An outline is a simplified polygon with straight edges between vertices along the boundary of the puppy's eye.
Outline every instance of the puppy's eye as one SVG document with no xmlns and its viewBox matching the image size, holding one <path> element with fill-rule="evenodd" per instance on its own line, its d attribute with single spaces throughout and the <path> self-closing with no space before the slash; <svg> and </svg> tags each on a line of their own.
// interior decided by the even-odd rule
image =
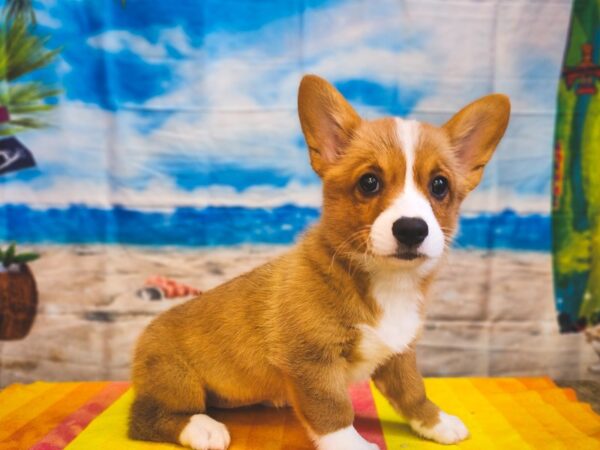
<svg viewBox="0 0 600 450">
<path fill-rule="evenodd" d="M 430 183 L 430 191 L 432 195 L 436 198 L 440 200 L 444 198 L 447 194 L 449 190 L 449 183 L 448 179 L 442 176 L 435 176 Z"/>
<path fill-rule="evenodd" d="M 378 177 L 371 173 L 367 173 L 360 178 L 358 185 L 360 189 L 363 193 L 367 195 L 371 195 L 375 194 L 379 191 L 381 187 L 381 183 Z"/>
</svg>

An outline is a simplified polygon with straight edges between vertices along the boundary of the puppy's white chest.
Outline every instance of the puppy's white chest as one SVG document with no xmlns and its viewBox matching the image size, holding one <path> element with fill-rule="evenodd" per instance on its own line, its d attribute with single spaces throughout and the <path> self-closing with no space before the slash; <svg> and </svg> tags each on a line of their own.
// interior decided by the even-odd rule
<svg viewBox="0 0 600 450">
<path fill-rule="evenodd" d="M 351 377 L 353 381 L 363 380 L 369 378 L 376 368 L 392 355 L 406 351 L 419 332 L 422 322 L 419 309 L 422 298 L 421 292 L 410 280 L 400 279 L 384 280 L 379 284 L 374 284 L 373 295 L 383 312 L 377 324 L 373 326 L 363 324 L 359 326 L 362 333 L 358 349 L 361 359 L 353 366 Z"/>
</svg>

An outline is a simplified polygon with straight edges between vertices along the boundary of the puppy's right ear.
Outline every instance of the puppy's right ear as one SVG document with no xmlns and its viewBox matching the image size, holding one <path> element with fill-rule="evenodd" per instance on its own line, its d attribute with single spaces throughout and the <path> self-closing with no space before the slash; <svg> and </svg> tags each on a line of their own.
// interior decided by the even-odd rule
<svg viewBox="0 0 600 450">
<path fill-rule="evenodd" d="M 359 125 L 361 120 L 359 116 L 338 90 L 325 80 L 315 75 L 305 75 L 301 81 L 298 96 L 298 108 L 301 125 L 309 151 L 311 164 L 316 173 L 322 177 L 329 166 L 337 160 L 343 153 L 354 131 Z"/>
</svg>

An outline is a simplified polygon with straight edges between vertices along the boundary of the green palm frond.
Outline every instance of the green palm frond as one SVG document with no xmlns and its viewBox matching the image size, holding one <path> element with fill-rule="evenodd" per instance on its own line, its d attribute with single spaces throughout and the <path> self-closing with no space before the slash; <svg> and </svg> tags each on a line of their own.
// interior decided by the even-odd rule
<svg viewBox="0 0 600 450">
<path fill-rule="evenodd" d="M 39 254 L 31 252 L 17 254 L 16 249 L 16 245 L 14 242 L 9 245 L 7 249 L 5 250 L 0 249 L 0 264 L 5 268 L 7 268 L 13 264 L 24 264 L 36 260 L 41 256 Z"/>
<path fill-rule="evenodd" d="M 4 10 L 7 21 L 9 21 L 21 18 L 35 24 L 36 20 L 31 0 L 6 0 L 4 7 Z"/>
<path fill-rule="evenodd" d="M 43 113 L 51 110 L 55 106 L 44 102 L 45 99 L 54 97 L 60 93 L 60 90 L 45 86 L 41 83 L 37 82 L 29 82 L 23 83 L 13 84 L 3 91 L 0 91 L 0 104 L 6 107 L 10 114 L 10 121 L 0 125 L 0 136 L 11 135 L 29 129 L 35 129 L 42 128 L 48 125 L 47 121 L 43 119 Z"/>
<path fill-rule="evenodd" d="M 45 128 L 49 125 L 45 122 L 32 117 L 27 117 L 20 119 L 15 119 L 8 122 L 0 125 L 0 136 L 11 136 L 28 130 Z"/>
<path fill-rule="evenodd" d="M 42 107 L 51 106 L 46 104 L 40 105 L 39 101 L 59 95 L 61 91 L 52 87 L 46 86 L 39 82 L 27 82 L 25 83 L 16 83 L 8 86 L 8 88 L 0 91 L 0 104 L 8 108 L 11 115 L 45 110 L 47 110 Z"/>
<path fill-rule="evenodd" d="M 45 46 L 50 38 L 48 37 L 41 37 L 31 33 L 27 24 L 23 19 L 18 18 L 13 21 L 5 22 L 0 28 L 0 79 L 8 81 L 12 81 L 35 70 L 42 68 L 50 64 L 54 59 L 61 49 L 46 50 Z"/>
<path fill-rule="evenodd" d="M 9 136 L 13 136 L 19 133 L 36 128 L 25 127 L 19 126 L 7 126 L 6 124 L 2 124 L 1 126 L 0 124 L 0 137 Z"/>
<path fill-rule="evenodd" d="M 44 47 L 50 38 L 37 36 L 31 32 L 31 28 L 20 16 L 13 20 L 0 25 L 0 105 L 6 107 L 10 114 L 10 121 L 0 125 L 0 136 L 10 135 L 30 129 L 42 128 L 48 125 L 42 114 L 52 109 L 55 105 L 49 104 L 45 101 L 60 94 L 60 90 L 37 81 L 15 81 L 20 78 L 48 65 L 53 62 L 60 49 L 48 50 Z"/>
</svg>

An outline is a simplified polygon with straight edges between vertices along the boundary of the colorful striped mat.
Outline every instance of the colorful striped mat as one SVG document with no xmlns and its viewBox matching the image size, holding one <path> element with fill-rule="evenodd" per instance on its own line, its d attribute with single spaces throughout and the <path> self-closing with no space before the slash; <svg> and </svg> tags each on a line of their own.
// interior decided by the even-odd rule
<svg viewBox="0 0 600 450">
<path fill-rule="evenodd" d="M 456 446 L 465 449 L 579 449 L 600 449 L 600 417 L 586 404 L 578 402 L 573 390 L 560 388 L 547 378 L 438 378 L 425 380 L 431 398 L 448 412 L 460 416 L 470 429 L 472 437 Z M 0 449 L 71 450 L 110 449 L 155 450 L 179 448 L 171 445 L 131 441 L 126 438 L 127 411 L 133 396 L 127 382 L 89 382 L 55 383 L 38 382 L 28 385 L 13 385 L 0 392 Z M 213 416 L 226 423 L 232 435 L 231 449 L 276 450 L 299 450 L 312 448 L 303 430 L 289 409 L 254 407 L 236 410 L 214 411 Z M 361 434 L 384 449 L 420 449 L 449 448 L 416 437 L 403 419 L 396 414 L 382 396 L 372 385 L 364 384 L 353 388 L 352 393 L 357 418 L 355 424 Z"/>
</svg>

